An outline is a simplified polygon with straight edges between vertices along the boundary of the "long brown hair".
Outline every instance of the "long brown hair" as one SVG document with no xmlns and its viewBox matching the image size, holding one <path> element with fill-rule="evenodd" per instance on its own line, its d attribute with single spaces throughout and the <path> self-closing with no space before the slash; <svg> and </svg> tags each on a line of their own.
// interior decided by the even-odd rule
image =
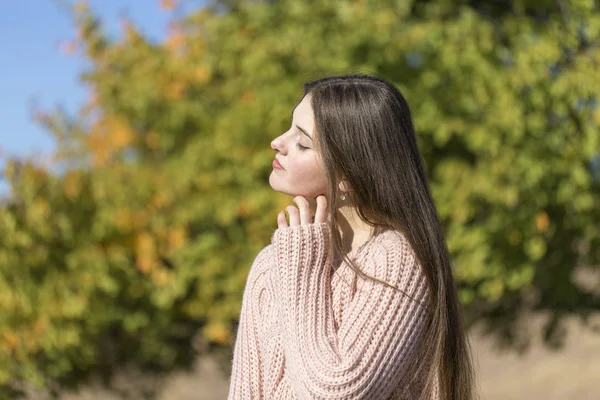
<svg viewBox="0 0 600 400">
<path fill-rule="evenodd" d="M 427 279 L 431 294 L 429 300 L 430 322 L 422 338 L 419 352 L 415 358 L 419 371 L 428 366 L 424 360 L 433 360 L 433 368 L 426 372 L 427 380 L 423 396 L 427 396 L 437 379 L 442 400 L 469 400 L 474 398 L 472 360 L 461 314 L 447 246 L 431 193 L 418 145 L 408 104 L 395 86 L 381 79 L 366 75 L 345 75 L 325 78 L 306 83 L 304 96 L 310 94 L 315 120 L 316 139 L 315 149 L 322 159 L 328 176 L 328 209 L 333 246 L 337 254 L 344 254 L 336 215 L 339 178 L 344 177 L 354 189 L 348 193 L 350 204 L 354 206 L 361 220 L 373 227 L 399 230 L 409 240 Z M 346 257 L 347 264 L 363 278 L 376 279 L 365 275 L 352 260 Z"/>
</svg>

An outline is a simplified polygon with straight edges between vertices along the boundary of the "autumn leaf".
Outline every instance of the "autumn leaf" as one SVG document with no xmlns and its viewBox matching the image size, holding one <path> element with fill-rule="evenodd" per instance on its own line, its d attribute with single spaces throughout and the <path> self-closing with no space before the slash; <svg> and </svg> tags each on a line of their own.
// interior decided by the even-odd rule
<svg viewBox="0 0 600 400">
<path fill-rule="evenodd" d="M 61 52 L 68 55 L 71 55 L 76 52 L 77 48 L 77 44 L 74 41 L 70 40 L 65 40 L 60 43 L 59 47 Z"/>
<path fill-rule="evenodd" d="M 160 0 L 160 8 L 164 9 L 165 10 L 171 10 L 175 8 L 177 3 L 175 0 Z"/>
<path fill-rule="evenodd" d="M 549 218 L 547 213 L 542 211 L 536 215 L 536 226 L 539 232 L 544 232 L 548 229 L 549 225 Z"/>
</svg>

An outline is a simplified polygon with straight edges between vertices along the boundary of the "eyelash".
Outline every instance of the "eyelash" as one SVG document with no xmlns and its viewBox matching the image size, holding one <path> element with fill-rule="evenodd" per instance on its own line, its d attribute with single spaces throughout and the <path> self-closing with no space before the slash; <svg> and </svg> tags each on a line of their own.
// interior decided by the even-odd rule
<svg viewBox="0 0 600 400">
<path fill-rule="evenodd" d="M 304 151 L 310 148 L 303 146 L 298 143 L 297 142 L 297 146 L 300 151 Z"/>
</svg>

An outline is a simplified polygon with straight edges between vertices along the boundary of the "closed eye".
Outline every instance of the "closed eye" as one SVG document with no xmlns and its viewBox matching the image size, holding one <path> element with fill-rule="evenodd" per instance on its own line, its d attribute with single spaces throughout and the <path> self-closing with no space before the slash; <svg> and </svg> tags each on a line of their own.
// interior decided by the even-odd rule
<svg viewBox="0 0 600 400">
<path fill-rule="evenodd" d="M 304 151 L 310 148 L 303 146 L 299 143 L 298 143 L 296 144 L 298 148 L 300 151 Z"/>
</svg>

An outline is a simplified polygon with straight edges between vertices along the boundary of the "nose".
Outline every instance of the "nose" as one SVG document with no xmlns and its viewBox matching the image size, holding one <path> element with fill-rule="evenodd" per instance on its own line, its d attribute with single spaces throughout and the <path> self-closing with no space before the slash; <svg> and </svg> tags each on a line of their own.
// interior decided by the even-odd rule
<svg viewBox="0 0 600 400">
<path fill-rule="evenodd" d="M 286 149 L 285 142 L 283 139 L 283 135 L 280 135 L 271 141 L 271 148 L 276 151 L 280 153 L 284 153 L 285 149 Z"/>
</svg>

